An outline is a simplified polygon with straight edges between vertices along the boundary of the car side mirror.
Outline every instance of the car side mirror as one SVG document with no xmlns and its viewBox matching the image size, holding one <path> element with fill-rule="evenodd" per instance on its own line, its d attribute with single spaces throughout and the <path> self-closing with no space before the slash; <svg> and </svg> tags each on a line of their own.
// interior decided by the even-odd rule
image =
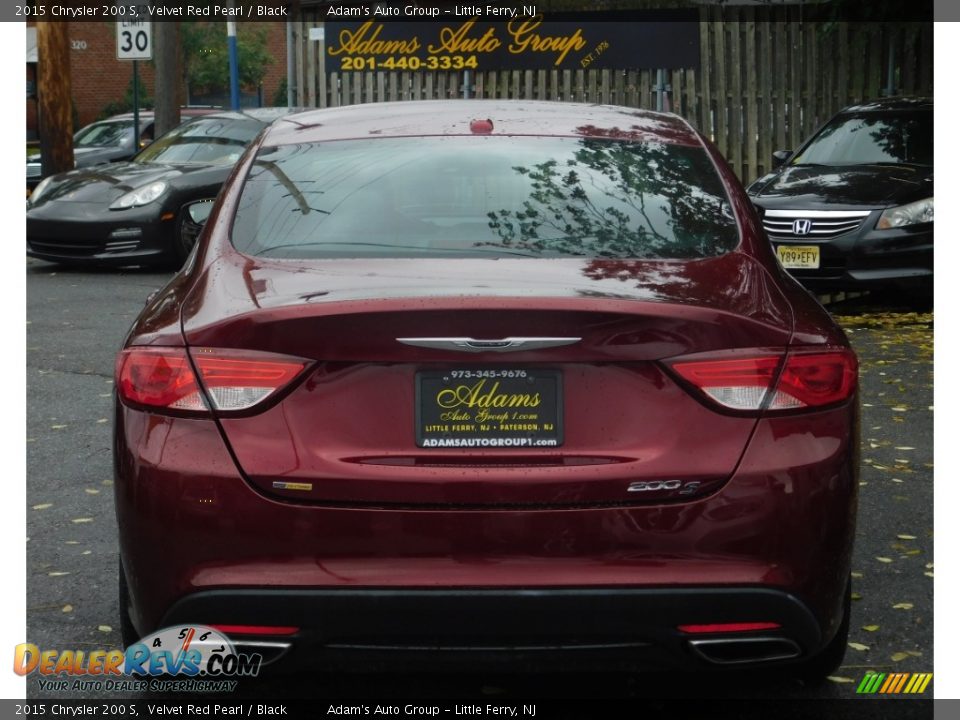
<svg viewBox="0 0 960 720">
<path fill-rule="evenodd" d="M 772 168 L 777 168 L 783 165 L 792 154 L 792 150 L 777 150 L 772 153 Z"/>
<path fill-rule="evenodd" d="M 189 217 L 192 222 L 197 225 L 202 226 L 206 223 L 213 208 L 214 204 L 211 200 L 199 200 L 191 203 L 187 205 L 186 210 Z"/>
</svg>

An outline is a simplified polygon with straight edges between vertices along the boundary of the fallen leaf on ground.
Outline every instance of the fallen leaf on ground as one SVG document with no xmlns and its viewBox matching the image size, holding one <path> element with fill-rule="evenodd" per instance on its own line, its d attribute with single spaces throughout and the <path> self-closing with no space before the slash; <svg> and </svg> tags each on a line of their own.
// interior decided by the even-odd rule
<svg viewBox="0 0 960 720">
<path fill-rule="evenodd" d="M 41 503 L 43 504 L 39 504 L 32 506 L 33 511 L 34 510 L 43 510 L 52 507 L 52 503 Z"/>
<path fill-rule="evenodd" d="M 863 630 L 869 632 L 874 632 L 879 629 L 879 625 L 866 625 L 861 627 Z"/>
<path fill-rule="evenodd" d="M 66 606 L 65 604 L 61 610 L 64 613 L 69 613 L 73 611 L 73 606 L 68 604 Z"/>
<path fill-rule="evenodd" d="M 99 625 L 98 628 L 99 631 L 106 633 L 112 632 L 112 627 L 108 625 Z"/>
<path fill-rule="evenodd" d="M 52 577 L 56 577 L 63 576 L 71 574 L 70 573 L 66 571 L 54 571 L 48 573 L 48 576 Z"/>
<path fill-rule="evenodd" d="M 853 649 L 859 651 L 867 651 L 870 649 L 869 646 L 860 643 L 852 642 L 848 642 L 848 646 Z"/>
<path fill-rule="evenodd" d="M 911 656 L 905 652 L 897 652 L 890 656 L 890 659 L 895 662 L 899 662 Z"/>
<path fill-rule="evenodd" d="M 892 608 L 895 609 L 899 609 L 908 610 L 913 608 L 915 606 L 911 603 L 907 602 L 902 602 L 893 605 Z"/>
<path fill-rule="evenodd" d="M 855 681 L 854 679 L 842 676 L 828 676 L 826 680 L 836 683 L 854 683 Z"/>
<path fill-rule="evenodd" d="M 82 517 L 80 518 L 76 518 L 71 521 L 75 524 L 77 524 L 88 523 L 93 522 L 93 518 L 87 517 Z"/>
<path fill-rule="evenodd" d="M 882 563 L 891 563 L 893 562 L 891 558 L 879 556 L 875 558 L 876 560 Z"/>
</svg>

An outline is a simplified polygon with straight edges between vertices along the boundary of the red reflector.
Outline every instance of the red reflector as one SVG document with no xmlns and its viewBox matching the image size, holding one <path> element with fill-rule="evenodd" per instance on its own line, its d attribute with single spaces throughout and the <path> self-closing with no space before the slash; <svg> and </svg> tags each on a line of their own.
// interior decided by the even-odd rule
<svg viewBox="0 0 960 720">
<path fill-rule="evenodd" d="M 770 622 L 752 622 L 748 623 L 732 623 L 679 625 L 678 629 L 683 632 L 693 634 L 721 633 L 738 632 L 747 632 L 777 629 L 781 627 L 780 623 Z"/>
<path fill-rule="evenodd" d="M 209 626 L 227 635 L 268 635 L 283 636 L 296 634 L 300 629 L 299 627 L 289 626 L 236 625 L 219 625 L 215 624 Z"/>
</svg>

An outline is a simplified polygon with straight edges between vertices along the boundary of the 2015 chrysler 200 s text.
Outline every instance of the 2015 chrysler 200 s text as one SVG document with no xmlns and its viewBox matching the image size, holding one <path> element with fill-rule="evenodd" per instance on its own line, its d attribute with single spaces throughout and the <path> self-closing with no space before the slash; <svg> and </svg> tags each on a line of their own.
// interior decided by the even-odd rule
<svg viewBox="0 0 960 720">
<path fill-rule="evenodd" d="M 186 266 L 144 308 L 118 357 L 115 437 L 116 499 L 121 545 L 121 610 L 127 639 L 185 621 L 218 627 L 241 648 L 256 640 L 292 662 L 423 656 L 474 663 L 491 658 L 611 661 L 637 667 L 787 666 L 812 677 L 830 672 L 843 658 L 849 615 L 849 574 L 857 492 L 858 423 L 856 358 L 829 315 L 779 267 L 747 196 L 717 151 L 681 118 L 630 109 L 569 104 L 468 101 L 380 104 L 311 112 L 280 118 L 249 146 L 222 193 Z"/>
</svg>

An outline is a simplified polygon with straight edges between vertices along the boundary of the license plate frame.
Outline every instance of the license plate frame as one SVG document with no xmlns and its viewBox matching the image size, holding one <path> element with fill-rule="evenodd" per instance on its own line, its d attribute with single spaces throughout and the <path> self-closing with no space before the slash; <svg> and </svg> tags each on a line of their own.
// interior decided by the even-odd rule
<svg viewBox="0 0 960 720">
<path fill-rule="evenodd" d="M 820 269 L 820 247 L 816 245 L 777 245 L 776 250 L 777 256 L 782 266 L 786 269 Z"/>
<path fill-rule="evenodd" d="M 460 367 L 434 370 L 422 370 L 415 373 L 415 434 L 417 447 L 436 449 L 502 450 L 557 448 L 563 445 L 563 397 L 562 374 L 558 369 L 507 367 L 489 368 Z"/>
</svg>

